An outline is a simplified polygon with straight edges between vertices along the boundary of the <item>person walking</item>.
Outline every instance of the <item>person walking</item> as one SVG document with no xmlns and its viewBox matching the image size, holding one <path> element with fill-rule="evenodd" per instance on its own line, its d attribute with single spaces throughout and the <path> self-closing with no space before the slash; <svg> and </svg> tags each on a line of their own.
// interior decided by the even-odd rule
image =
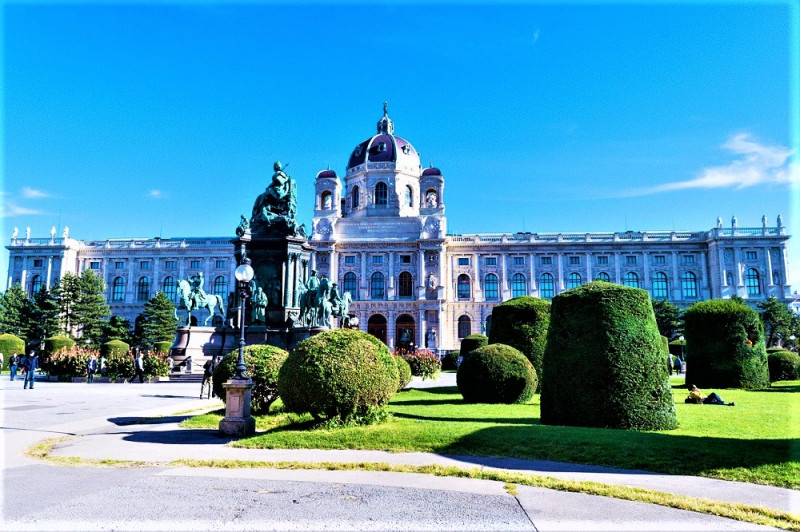
<svg viewBox="0 0 800 532">
<path fill-rule="evenodd" d="M 16 354 L 12 354 L 9 359 L 10 380 L 14 382 L 16 375 L 18 367 L 19 358 Z"/>
<path fill-rule="evenodd" d="M 28 388 L 28 384 L 30 383 L 30 389 L 34 389 L 36 370 L 38 366 L 38 357 L 34 351 L 30 351 L 32 352 L 27 356 L 24 367 L 25 369 L 24 390 Z"/>
<path fill-rule="evenodd" d="M 4 364 L 4 355 L 1 351 L 0 354 L 0 370 L 1 372 Z"/>
<path fill-rule="evenodd" d="M 144 383 L 144 374 L 143 359 L 141 353 L 137 350 L 134 360 L 134 364 L 135 376 L 134 378 L 138 377 L 140 383 Z"/>
<path fill-rule="evenodd" d="M 213 392 L 213 374 L 217 364 L 217 357 L 213 357 L 204 363 L 204 367 L 203 365 L 204 371 L 201 387 L 200 397 L 202 400 L 205 392 L 207 400 L 216 395 Z"/>
<path fill-rule="evenodd" d="M 87 361 L 87 383 L 93 383 L 94 377 L 97 370 L 97 362 L 96 358 L 93 353 Z"/>
</svg>

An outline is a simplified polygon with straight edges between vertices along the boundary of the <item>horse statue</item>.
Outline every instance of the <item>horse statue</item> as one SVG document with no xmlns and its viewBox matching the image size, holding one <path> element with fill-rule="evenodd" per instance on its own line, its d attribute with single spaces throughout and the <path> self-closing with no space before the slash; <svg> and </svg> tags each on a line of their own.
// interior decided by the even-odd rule
<svg viewBox="0 0 800 532">
<path fill-rule="evenodd" d="M 179 280 L 177 283 L 179 301 L 174 313 L 176 320 L 178 319 L 177 310 L 187 310 L 186 327 L 191 326 L 191 314 L 193 310 L 205 308 L 209 311 L 209 315 L 202 324 L 206 326 L 210 319 L 218 312 L 224 321 L 225 320 L 223 299 L 218 295 L 205 294 L 204 300 L 196 304 L 196 302 L 191 284 L 188 280 Z"/>
<path fill-rule="evenodd" d="M 325 327 L 329 326 L 329 320 L 332 314 L 332 303 L 330 300 L 330 280 L 324 277 L 320 281 L 318 288 L 306 289 L 301 284 L 298 300 L 300 313 L 298 319 L 299 323 L 303 326 L 321 327 Z"/>
<path fill-rule="evenodd" d="M 346 291 L 341 297 L 334 301 L 332 297 L 332 310 L 331 315 L 339 318 L 340 328 L 346 328 L 350 326 L 349 306 L 352 301 L 352 297 L 349 291 Z"/>
</svg>

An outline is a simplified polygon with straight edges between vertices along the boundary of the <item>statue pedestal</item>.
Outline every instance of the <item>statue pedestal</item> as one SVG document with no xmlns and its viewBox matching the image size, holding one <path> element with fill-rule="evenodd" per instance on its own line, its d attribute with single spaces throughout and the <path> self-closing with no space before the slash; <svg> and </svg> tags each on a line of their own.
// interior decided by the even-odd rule
<svg viewBox="0 0 800 532">
<path fill-rule="evenodd" d="M 251 391 L 253 384 L 251 380 L 234 380 L 232 379 L 223 385 L 226 390 L 226 414 L 219 424 L 219 429 L 221 433 L 228 436 L 241 437 L 245 437 L 255 433 L 255 420 L 250 414 Z"/>
<path fill-rule="evenodd" d="M 192 361 L 192 373 L 203 373 L 203 364 L 213 356 L 221 356 L 238 348 L 238 341 L 239 331 L 231 328 L 196 327 L 177 327 L 175 341 L 170 351 L 170 355 L 178 369 L 186 366 L 186 360 L 191 357 Z"/>
</svg>

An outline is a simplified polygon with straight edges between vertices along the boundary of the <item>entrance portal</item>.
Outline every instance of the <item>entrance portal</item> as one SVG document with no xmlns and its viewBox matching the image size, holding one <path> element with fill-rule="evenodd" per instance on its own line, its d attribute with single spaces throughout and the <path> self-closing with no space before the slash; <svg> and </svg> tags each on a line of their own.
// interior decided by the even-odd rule
<svg viewBox="0 0 800 532">
<path fill-rule="evenodd" d="M 401 314 L 396 321 L 396 345 L 398 349 L 402 349 L 408 351 L 413 351 L 415 347 L 415 323 L 413 318 L 407 314 Z"/>
<path fill-rule="evenodd" d="M 385 317 L 379 314 L 375 314 L 369 318 L 368 323 L 367 332 L 380 340 L 385 344 L 387 343 L 387 322 Z"/>
</svg>

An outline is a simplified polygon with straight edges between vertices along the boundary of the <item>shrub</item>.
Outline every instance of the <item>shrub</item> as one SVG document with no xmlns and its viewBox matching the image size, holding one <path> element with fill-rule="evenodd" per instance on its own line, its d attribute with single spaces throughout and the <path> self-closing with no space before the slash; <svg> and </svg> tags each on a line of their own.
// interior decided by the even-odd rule
<svg viewBox="0 0 800 532">
<path fill-rule="evenodd" d="M 167 355 L 154 351 L 143 358 L 143 369 L 144 377 L 148 379 L 154 377 L 163 377 L 169 375 L 169 364 L 167 360 Z"/>
<path fill-rule="evenodd" d="M 39 358 L 39 364 L 42 370 L 52 376 L 56 376 L 59 381 L 70 381 L 72 378 L 86 375 L 86 366 L 89 355 L 94 351 L 86 351 L 73 347 L 69 349 L 63 348 L 51 353 L 46 353 Z"/>
<path fill-rule="evenodd" d="M 134 373 L 134 358 L 132 353 L 128 352 L 110 351 L 108 355 L 106 355 L 106 376 L 113 380 L 123 378 L 130 378 Z"/>
<path fill-rule="evenodd" d="M 600 281 L 596 281 L 562 293 L 553 299 L 552 314 L 544 359 L 544 376 L 541 388 L 541 420 L 543 424 L 647 430 L 673 429 L 677 426 L 672 392 L 659 333 L 648 293 L 643 290 Z"/>
<path fill-rule="evenodd" d="M 441 370 L 441 362 L 437 356 L 432 351 L 426 350 L 417 350 L 416 352 L 403 354 L 402 357 L 409 365 L 413 376 L 418 376 L 424 379 L 437 379 Z"/>
<path fill-rule="evenodd" d="M 457 383 L 459 391 L 467 403 L 524 403 L 532 398 L 537 384 L 537 376 L 531 363 L 518 349 L 502 344 L 490 344 L 471 351 L 464 357 L 457 373 Z"/>
<path fill-rule="evenodd" d="M 460 354 L 460 350 L 450 350 L 442 357 L 441 362 L 441 370 L 456 370 L 458 366 L 457 361 Z"/>
<path fill-rule="evenodd" d="M 408 363 L 405 359 L 400 356 L 393 355 L 393 360 L 395 361 L 398 371 L 398 386 L 397 391 L 403 390 L 409 383 L 412 379 L 412 374 L 411 369 Z"/>
<path fill-rule="evenodd" d="M 162 353 L 160 354 L 168 355 L 172 346 L 173 342 L 171 341 L 159 341 L 154 343 L 153 351 L 157 353 Z"/>
<path fill-rule="evenodd" d="M 0 353 L 3 353 L 4 357 L 4 367 L 7 367 L 9 358 L 13 354 L 21 355 L 25 354 L 25 342 L 23 339 L 11 334 L 8 333 L 0 335 Z"/>
<path fill-rule="evenodd" d="M 75 345 L 75 341 L 68 337 L 62 336 L 54 336 L 44 340 L 44 354 L 51 354 L 61 350 L 62 349 L 71 350 Z"/>
<path fill-rule="evenodd" d="M 685 357 L 686 349 L 685 347 L 686 341 L 674 340 L 669 342 L 668 346 L 670 354 L 679 358 L 683 356 Z"/>
<path fill-rule="evenodd" d="M 278 397 L 278 375 L 281 367 L 288 357 L 288 353 L 284 350 L 270 345 L 249 345 L 244 348 L 244 360 L 247 374 L 253 382 L 253 387 L 251 391 L 251 410 L 256 413 L 267 413 L 272 404 Z M 215 369 L 213 376 L 213 392 L 224 401 L 226 400 L 226 391 L 223 385 L 234 376 L 236 364 L 238 360 L 238 349 L 225 355 Z"/>
<path fill-rule="evenodd" d="M 786 350 L 782 350 L 768 354 L 768 365 L 770 381 L 773 382 L 785 380 L 798 380 L 800 371 L 800 357 L 795 353 Z"/>
<path fill-rule="evenodd" d="M 766 356 L 763 326 L 758 313 L 745 303 L 732 300 L 713 299 L 693 304 L 685 313 L 685 335 L 687 344 L 686 359 L 687 364 L 686 379 L 701 388 L 730 388 L 761 389 L 769 387 L 769 374 Z"/>
<path fill-rule="evenodd" d="M 111 341 L 104 343 L 100 346 L 100 354 L 109 357 L 113 354 L 127 354 L 130 348 L 129 344 L 126 343 L 120 340 L 111 340 Z"/>
<path fill-rule="evenodd" d="M 539 377 L 539 388 L 543 380 L 543 354 L 545 349 L 547 333 L 550 321 L 551 305 L 549 301 L 529 296 L 522 296 L 494 306 L 492 313 L 492 325 L 489 336 L 489 344 L 501 343 L 514 347 L 523 353 L 533 365 L 536 372 Z"/>
<path fill-rule="evenodd" d="M 481 334 L 471 334 L 462 339 L 460 347 L 460 356 L 465 357 L 469 353 L 474 350 L 484 346 L 488 345 L 488 337 Z"/>
<path fill-rule="evenodd" d="M 396 392 L 398 384 L 398 370 L 387 347 L 381 342 L 365 332 L 349 329 L 337 329 L 323 332 L 299 343 L 290 354 L 279 373 L 278 386 L 280 396 L 288 410 L 298 413 L 308 412 L 316 419 L 326 419 L 345 422 L 371 423 L 386 416 L 385 406 Z"/>
<path fill-rule="evenodd" d="M 766 354 L 781 352 L 786 351 L 788 350 L 784 347 L 770 347 L 766 348 Z"/>
</svg>

